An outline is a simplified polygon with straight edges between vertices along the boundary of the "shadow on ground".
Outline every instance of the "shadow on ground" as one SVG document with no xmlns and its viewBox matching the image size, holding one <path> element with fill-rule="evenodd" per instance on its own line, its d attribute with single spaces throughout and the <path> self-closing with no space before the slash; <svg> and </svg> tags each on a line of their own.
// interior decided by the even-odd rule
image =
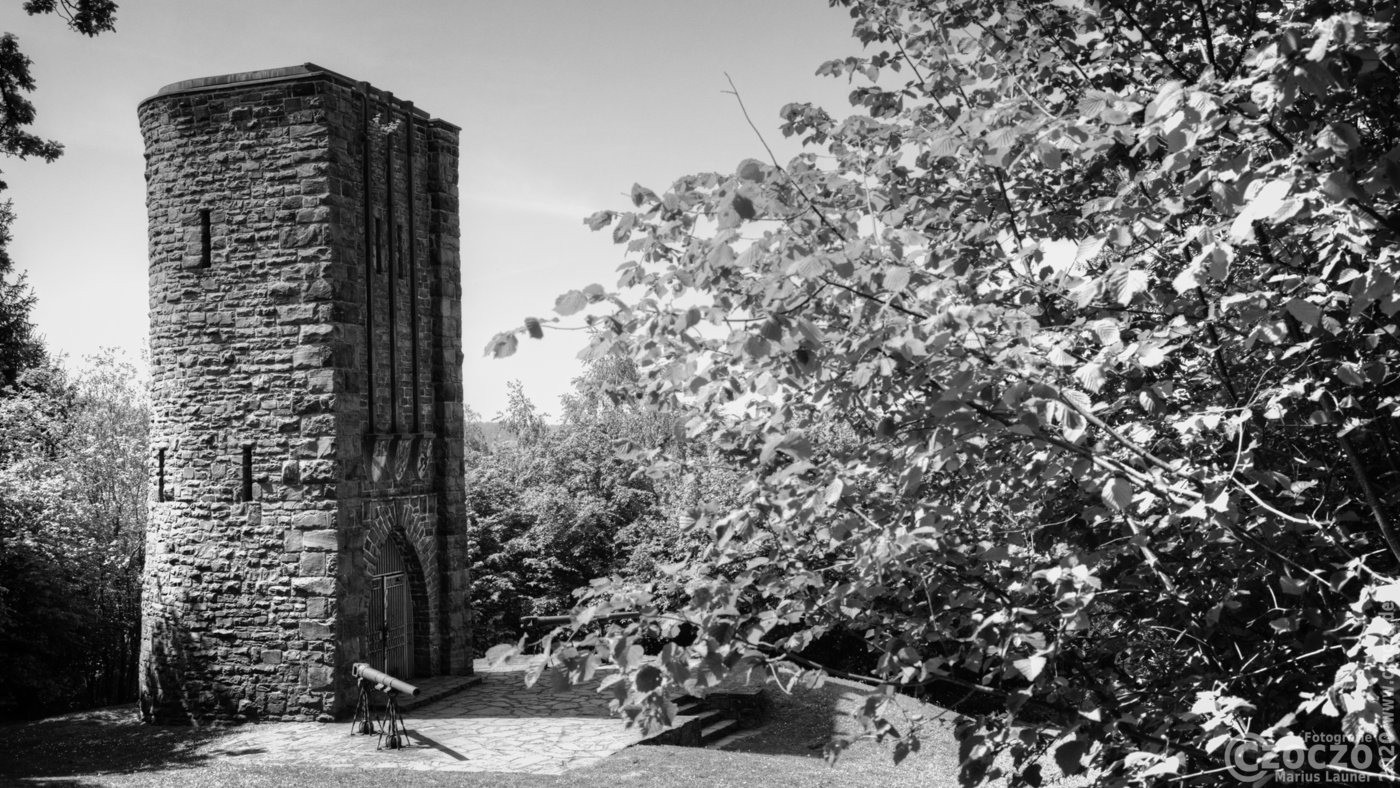
<svg viewBox="0 0 1400 788">
<path fill-rule="evenodd" d="M 0 726 L 0 783 L 10 783 L 28 778 L 44 778 L 44 785 L 73 786 L 99 784 L 89 779 L 62 780 L 71 776 L 170 770 L 203 765 L 209 759 L 196 753 L 198 746 L 226 733 L 220 729 L 146 725 L 140 722 L 136 704 L 129 704 L 79 712 L 35 721 Z"/>
</svg>

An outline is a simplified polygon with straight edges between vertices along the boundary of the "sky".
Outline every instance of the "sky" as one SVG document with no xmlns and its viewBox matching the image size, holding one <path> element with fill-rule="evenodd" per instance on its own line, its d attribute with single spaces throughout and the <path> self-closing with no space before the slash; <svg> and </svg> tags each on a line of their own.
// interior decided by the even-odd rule
<svg viewBox="0 0 1400 788">
<path fill-rule="evenodd" d="M 10 252 L 39 298 L 31 317 L 51 350 L 76 361 L 104 347 L 118 347 L 136 359 L 144 351 L 147 328 L 147 251 L 143 146 L 136 118 L 136 105 L 168 83 L 196 77 L 313 62 L 395 94 L 460 127 L 465 394 L 467 403 L 488 420 L 504 409 L 508 380 L 521 380 L 526 393 L 547 413 L 559 413 L 558 399 L 581 369 L 575 357 L 587 337 L 581 332 L 550 332 L 543 341 L 523 341 L 516 356 L 501 361 L 483 356 L 489 338 L 533 315 L 548 317 L 557 294 L 595 282 L 611 287 L 626 252 L 605 233 L 590 233 L 581 220 L 595 210 L 624 207 L 634 181 L 660 192 L 682 174 L 704 171 L 731 172 L 743 158 L 763 156 L 763 148 L 728 91 L 728 72 L 756 123 L 781 160 L 800 150 L 778 132 L 780 107 L 791 101 L 813 101 L 844 115 L 848 84 L 812 75 L 822 61 L 857 53 L 847 13 L 820 0 L 379 0 L 120 0 L 115 32 L 89 39 L 71 31 L 56 16 L 26 17 L 17 2 L 6 3 L 0 22 L 33 61 L 38 134 L 64 142 L 66 153 L 55 162 L 0 160 L 17 215 Z"/>
</svg>

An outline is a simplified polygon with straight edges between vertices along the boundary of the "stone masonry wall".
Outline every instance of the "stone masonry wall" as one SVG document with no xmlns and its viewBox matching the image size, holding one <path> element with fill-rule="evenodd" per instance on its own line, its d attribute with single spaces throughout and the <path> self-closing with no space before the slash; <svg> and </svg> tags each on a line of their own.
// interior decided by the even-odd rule
<svg viewBox="0 0 1400 788">
<path fill-rule="evenodd" d="M 143 606 L 142 691 L 144 715 L 153 720 L 270 717 L 326 718 L 346 711 L 351 699 L 350 665 L 367 657 L 368 578 L 385 539 L 395 539 L 413 569 L 415 661 L 420 672 L 469 672 L 461 462 L 460 281 L 456 231 L 456 130 L 374 89 L 311 65 L 174 87 L 141 104 L 140 119 L 146 141 L 150 245 L 153 479 Z"/>
</svg>

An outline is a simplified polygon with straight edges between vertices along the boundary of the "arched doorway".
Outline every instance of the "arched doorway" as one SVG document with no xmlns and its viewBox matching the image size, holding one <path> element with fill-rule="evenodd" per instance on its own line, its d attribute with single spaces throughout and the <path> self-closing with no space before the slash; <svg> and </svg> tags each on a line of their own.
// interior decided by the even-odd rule
<svg viewBox="0 0 1400 788">
<path fill-rule="evenodd" d="M 375 573 L 371 579 L 369 613 L 370 665 L 396 677 L 407 678 L 414 676 L 413 643 L 413 605 L 409 588 L 407 566 L 394 538 L 384 539 Z"/>
</svg>

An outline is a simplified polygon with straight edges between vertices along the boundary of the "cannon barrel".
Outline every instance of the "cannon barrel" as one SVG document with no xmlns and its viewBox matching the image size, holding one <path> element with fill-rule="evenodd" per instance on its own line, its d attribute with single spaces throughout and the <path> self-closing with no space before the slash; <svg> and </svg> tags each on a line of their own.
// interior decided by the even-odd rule
<svg viewBox="0 0 1400 788">
<path fill-rule="evenodd" d="M 391 690 L 415 697 L 420 691 L 417 687 L 376 669 L 365 663 L 355 663 L 352 668 L 352 673 L 358 678 L 376 683 L 382 688 L 387 691 Z"/>
</svg>

